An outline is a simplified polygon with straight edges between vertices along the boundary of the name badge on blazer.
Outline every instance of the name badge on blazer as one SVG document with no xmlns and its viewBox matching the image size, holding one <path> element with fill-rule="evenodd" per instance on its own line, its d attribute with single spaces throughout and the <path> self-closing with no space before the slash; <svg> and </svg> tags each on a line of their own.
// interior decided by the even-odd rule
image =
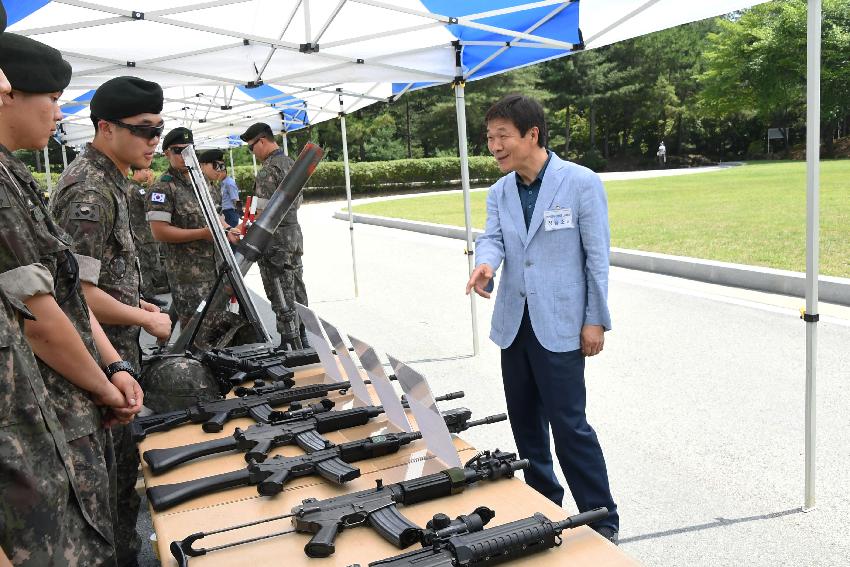
<svg viewBox="0 0 850 567">
<path fill-rule="evenodd" d="M 556 206 L 554 209 L 544 211 L 544 227 L 545 231 L 552 231 L 570 228 L 574 228 L 574 226 L 571 208 L 561 208 Z"/>
</svg>

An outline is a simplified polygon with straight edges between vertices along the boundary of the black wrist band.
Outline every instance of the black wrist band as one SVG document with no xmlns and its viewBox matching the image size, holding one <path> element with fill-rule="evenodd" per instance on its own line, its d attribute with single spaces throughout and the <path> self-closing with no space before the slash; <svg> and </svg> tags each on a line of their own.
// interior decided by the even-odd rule
<svg viewBox="0 0 850 567">
<path fill-rule="evenodd" d="M 136 372 L 132 364 L 124 360 L 120 360 L 112 363 L 103 368 L 103 370 L 107 378 L 111 381 L 113 375 L 120 371 L 124 371 L 130 374 L 134 379 L 138 377 Z"/>
</svg>

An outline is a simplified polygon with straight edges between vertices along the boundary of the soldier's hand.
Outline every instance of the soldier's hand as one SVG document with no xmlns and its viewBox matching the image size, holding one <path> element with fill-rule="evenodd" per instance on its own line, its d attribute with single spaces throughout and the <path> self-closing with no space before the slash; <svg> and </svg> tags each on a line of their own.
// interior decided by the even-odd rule
<svg viewBox="0 0 850 567">
<path fill-rule="evenodd" d="M 119 389 L 122 394 L 122 403 L 118 406 L 111 406 L 112 412 L 121 423 L 128 423 L 141 410 L 144 395 L 141 388 L 138 383 L 129 373 L 121 371 L 114 374 L 111 380 L 114 386 Z"/>
<path fill-rule="evenodd" d="M 111 407 L 122 406 L 126 405 L 124 396 L 120 390 L 114 385 L 103 375 L 103 381 L 99 390 L 91 392 L 93 400 L 96 404 Z"/>
<path fill-rule="evenodd" d="M 157 306 L 153 304 L 142 299 L 140 299 L 139 303 L 139 307 L 149 312 L 156 313 L 160 313 L 161 309 Z"/>
<path fill-rule="evenodd" d="M 234 230 L 227 230 L 226 234 L 228 241 L 232 244 L 236 244 L 238 243 L 240 239 L 240 235 L 238 232 L 234 232 Z"/>
<path fill-rule="evenodd" d="M 145 309 L 145 316 L 143 326 L 144 330 L 151 335 L 159 339 L 169 339 L 172 330 L 170 318 L 167 313 L 163 313 L 158 307 L 155 312 Z M 140 304 L 143 309 L 146 307 Z"/>
<path fill-rule="evenodd" d="M 484 289 L 492 279 L 494 274 L 492 267 L 488 264 L 481 264 L 474 269 L 466 286 L 466 293 L 468 296 L 473 289 L 480 296 L 489 299 L 492 295 Z"/>
</svg>

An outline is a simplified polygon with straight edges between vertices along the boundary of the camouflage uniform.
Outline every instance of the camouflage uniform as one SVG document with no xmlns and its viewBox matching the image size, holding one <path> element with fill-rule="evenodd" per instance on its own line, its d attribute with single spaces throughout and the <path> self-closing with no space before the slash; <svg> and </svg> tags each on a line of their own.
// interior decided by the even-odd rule
<svg viewBox="0 0 850 567">
<path fill-rule="evenodd" d="M 216 280 L 216 257 L 213 243 L 206 239 L 180 243 L 164 243 L 166 254 L 166 269 L 173 299 L 182 327 L 188 322 L 200 303 L 206 299 Z M 183 229 L 194 229 L 206 227 L 206 223 L 199 203 L 189 180 L 172 167 L 149 189 L 146 207 L 148 221 L 163 221 Z"/>
<path fill-rule="evenodd" d="M 279 226 L 263 257 L 258 262 L 265 291 L 276 315 L 278 332 L 283 336 L 288 335 L 287 327 L 296 320 L 294 301 L 307 306 L 307 296 L 303 278 L 303 238 L 297 217 L 297 211 L 304 197 L 300 196 Z M 255 183 L 254 198 L 259 198 L 258 209 L 263 209 L 294 162 L 279 148 L 264 160 L 262 170 L 258 173 Z M 285 303 L 281 301 L 278 287 L 282 293 Z"/>
<path fill-rule="evenodd" d="M 62 551 L 57 564 L 113 565 L 115 560 L 111 504 L 113 465 L 112 444 L 109 431 L 102 428 L 103 414 L 87 394 L 38 359 L 37 365 L 47 391 L 51 407 L 40 404 L 41 415 L 56 440 L 56 446 L 40 450 L 38 464 L 28 463 L 18 457 L 8 464 L 3 455 L 4 483 L 7 472 L 31 490 L 44 490 L 44 505 L 28 499 L 20 503 L 28 507 L 22 514 L 31 514 L 37 525 L 32 525 L 20 515 L 4 513 L 3 521 L 13 520 L 12 530 L 43 530 L 45 538 L 35 542 L 42 547 L 32 559 L 38 565 L 51 564 L 41 561 L 41 553 L 56 553 L 49 545 L 51 530 L 62 529 Z M 79 333 L 90 354 L 97 360 L 98 355 L 91 332 L 88 307 L 82 294 L 75 286 L 75 263 L 69 251 L 69 238 L 51 220 L 39 196 L 39 189 L 25 165 L 0 145 L 0 287 L 11 302 L 18 304 L 38 294 L 47 293 L 54 294 L 63 311 Z M 12 416 L 11 426 L 20 417 L 21 421 L 3 434 L 23 434 L 29 427 L 33 433 L 37 430 L 34 402 L 39 398 L 33 374 L 13 366 L 15 377 L 16 399 L 21 401 L 20 407 L 0 409 L 0 420 Z M 47 462 L 55 452 L 72 477 L 67 498 L 60 493 L 48 492 L 48 473 L 57 470 Z M 13 561 L 24 563 L 26 553 L 15 542 L 2 544 L 11 554 Z M 3 441 L 1 451 L 26 450 L 25 446 Z M 25 360 L 7 358 L 3 367 L 8 370 L 10 364 L 26 364 Z M 34 395 L 26 402 L 22 396 L 28 381 Z M 35 478 L 27 478 L 25 468 L 35 466 L 39 468 Z M 16 491 L 14 498 L 2 502 L 14 505 L 20 493 Z M 19 531 L 24 545 L 31 536 Z M 42 514 L 40 506 L 51 507 L 50 514 Z M 17 355 L 13 350 L 4 351 L 4 356 Z M 50 429 L 58 422 L 62 429 Z M 56 418 L 47 416 L 51 408 Z"/>
<path fill-rule="evenodd" d="M 128 186 L 128 197 L 130 218 L 137 254 L 139 259 L 142 282 L 141 289 L 144 296 L 149 297 L 169 291 L 166 272 L 160 259 L 160 247 L 158 242 L 154 240 L 149 224 L 146 218 L 146 201 L 148 189 L 131 181 Z"/>
<path fill-rule="evenodd" d="M 135 307 L 139 306 L 140 274 L 129 213 L 128 196 L 130 182 L 107 156 L 88 143 L 85 149 L 62 174 L 50 200 L 50 211 L 59 224 L 73 239 L 73 249 L 80 268 L 80 280 L 95 285 L 122 303 Z M 135 525 L 141 501 L 135 489 L 140 462 L 137 449 L 127 425 L 115 427 L 112 431 L 117 471 L 117 512 L 115 520 L 115 537 L 118 566 L 135 565 L 140 544 Z M 140 371 L 139 326 L 102 324 L 103 330 L 122 359 L 132 363 L 138 375 Z"/>
</svg>

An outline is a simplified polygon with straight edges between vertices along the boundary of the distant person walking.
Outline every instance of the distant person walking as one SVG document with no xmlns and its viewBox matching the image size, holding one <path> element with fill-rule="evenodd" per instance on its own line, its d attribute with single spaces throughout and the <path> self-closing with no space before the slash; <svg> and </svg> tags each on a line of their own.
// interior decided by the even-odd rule
<svg viewBox="0 0 850 567">
<path fill-rule="evenodd" d="M 666 154 L 667 152 L 666 147 L 663 141 L 661 141 L 657 151 L 657 156 L 659 165 L 666 166 Z"/>
</svg>

